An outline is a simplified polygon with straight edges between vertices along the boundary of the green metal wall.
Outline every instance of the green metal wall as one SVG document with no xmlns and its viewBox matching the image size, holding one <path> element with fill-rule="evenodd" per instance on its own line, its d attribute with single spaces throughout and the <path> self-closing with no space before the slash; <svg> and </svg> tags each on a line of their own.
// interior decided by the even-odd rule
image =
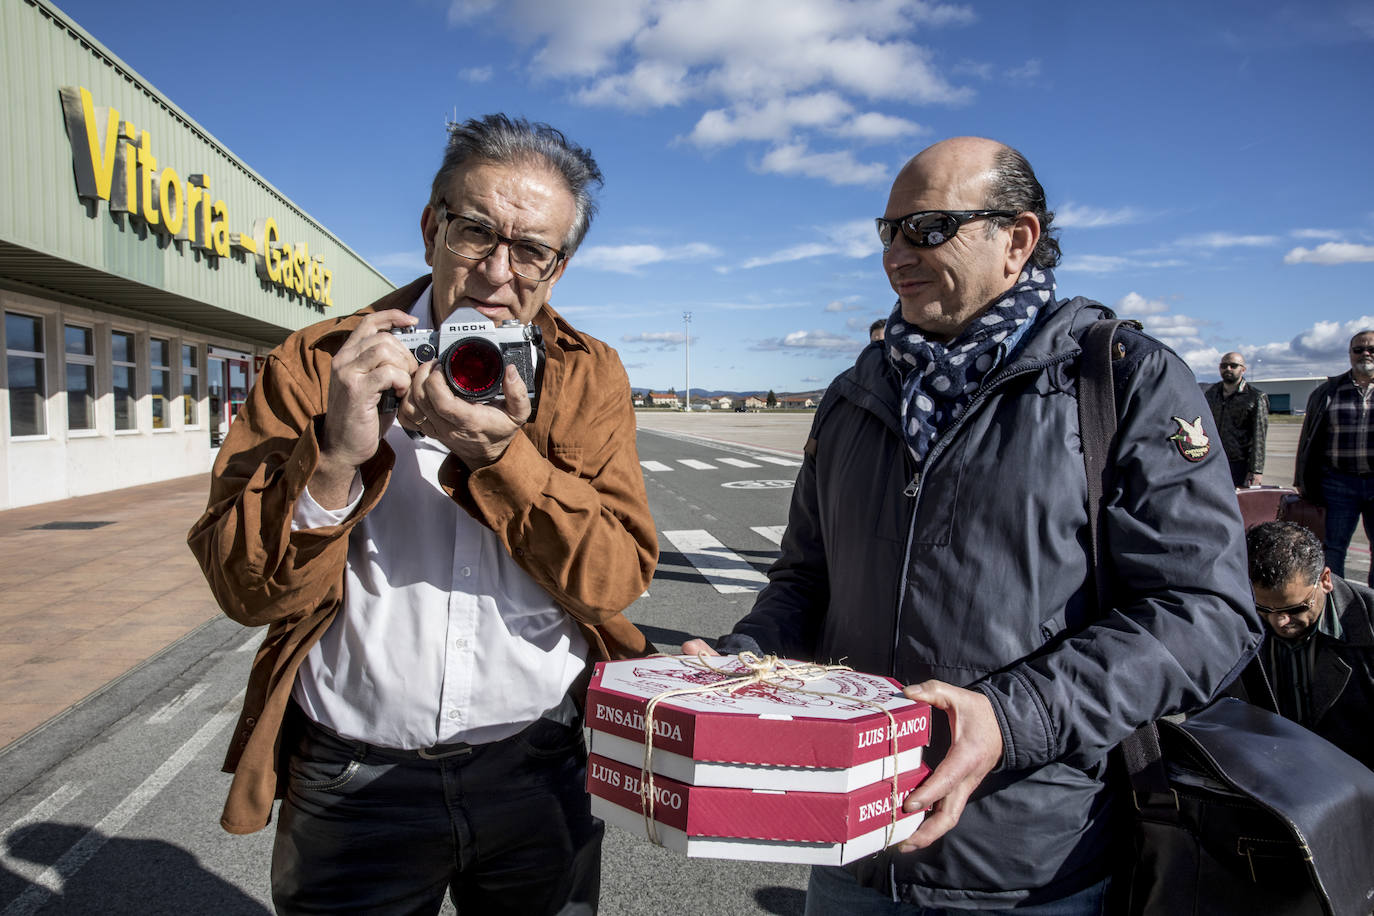
<svg viewBox="0 0 1374 916">
<path fill-rule="evenodd" d="M 38 0 L 0 0 L 0 177 L 0 275 L 54 288 L 65 264 L 85 299 L 116 303 L 153 301 L 145 310 L 177 322 L 239 329 L 254 339 L 277 337 L 320 318 L 351 312 L 393 288 L 389 281 L 233 155 L 204 130 L 58 9 Z M 62 87 L 85 87 L 97 108 L 114 108 L 140 132 L 148 130 L 159 170 L 171 165 L 183 179 L 200 172 L 209 180 L 209 197 L 226 202 L 229 231 L 251 236 L 255 219 L 273 217 L 287 243 L 307 242 L 311 256 L 323 255 L 323 267 L 332 272 L 332 308 L 324 308 L 261 281 L 251 256 L 207 257 L 185 241 L 177 243 L 144 228 L 142 221 L 112 214 L 106 200 L 93 206 L 79 197 L 60 93 Z M 138 290 L 160 290 L 166 295 L 138 301 Z M 103 144 L 105 122 L 102 114 L 98 123 Z"/>
</svg>

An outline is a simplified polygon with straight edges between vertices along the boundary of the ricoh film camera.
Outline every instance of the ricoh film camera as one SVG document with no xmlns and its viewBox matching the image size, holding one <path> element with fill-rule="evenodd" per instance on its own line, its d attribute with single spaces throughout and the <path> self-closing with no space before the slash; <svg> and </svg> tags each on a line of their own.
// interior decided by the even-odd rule
<svg viewBox="0 0 1374 916">
<path fill-rule="evenodd" d="M 436 371 L 441 373 L 454 393 L 469 402 L 485 403 L 502 397 L 502 382 L 506 365 L 514 364 L 528 391 L 532 409 L 536 407 L 543 360 L 542 332 L 535 324 L 523 325 L 512 319 L 495 326 L 474 310 L 475 320 L 449 321 L 436 330 L 424 329 L 393 329 L 391 333 L 422 363 L 437 359 Z M 394 393 L 391 399 L 383 398 L 385 410 L 387 400 L 394 404 Z"/>
</svg>

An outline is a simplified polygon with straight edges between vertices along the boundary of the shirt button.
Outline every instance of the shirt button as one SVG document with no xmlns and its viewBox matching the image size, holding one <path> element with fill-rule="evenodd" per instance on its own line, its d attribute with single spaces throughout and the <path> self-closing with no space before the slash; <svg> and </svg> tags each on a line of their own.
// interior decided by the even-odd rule
<svg viewBox="0 0 1374 916">
<path fill-rule="evenodd" d="M 454 640 L 454 644 L 456 648 L 463 650 L 468 647 L 468 639 L 460 637 Z"/>
<path fill-rule="evenodd" d="M 455 719 L 459 718 L 460 714 L 458 710 L 454 709 L 449 711 L 448 716 L 451 719 Z"/>
<path fill-rule="evenodd" d="M 461 569 L 461 576 L 467 577 L 471 575 L 471 568 L 466 566 Z"/>
</svg>

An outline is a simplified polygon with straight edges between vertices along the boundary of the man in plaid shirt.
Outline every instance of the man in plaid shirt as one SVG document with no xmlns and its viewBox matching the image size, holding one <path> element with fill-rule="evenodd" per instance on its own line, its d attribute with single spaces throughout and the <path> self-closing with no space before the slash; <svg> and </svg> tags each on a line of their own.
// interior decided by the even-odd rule
<svg viewBox="0 0 1374 916">
<path fill-rule="evenodd" d="M 1305 497 L 1326 506 L 1325 563 L 1336 576 L 1343 576 L 1346 552 L 1357 523 L 1363 520 L 1365 534 L 1374 542 L 1374 423 L 1371 419 L 1371 400 L 1374 396 L 1374 330 L 1362 330 L 1351 339 L 1349 347 L 1350 371 L 1331 377 L 1314 391 L 1309 399 L 1298 446 L 1295 484 Z M 1368 581 L 1374 587 L 1374 563 Z"/>
</svg>

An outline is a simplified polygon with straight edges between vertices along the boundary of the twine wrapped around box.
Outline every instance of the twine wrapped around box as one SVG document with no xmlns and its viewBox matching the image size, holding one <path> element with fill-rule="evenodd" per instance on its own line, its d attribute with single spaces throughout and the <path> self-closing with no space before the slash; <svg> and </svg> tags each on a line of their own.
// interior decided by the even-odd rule
<svg viewBox="0 0 1374 916">
<path fill-rule="evenodd" d="M 705 653 L 681 658 L 682 664 L 722 676 L 721 680 L 710 684 L 667 689 L 647 700 L 644 713 L 644 761 L 642 767 L 639 793 L 648 839 L 662 847 L 654 817 L 655 796 L 652 764 L 656 707 L 663 701 L 681 696 L 712 693 L 733 694 L 746 687 L 761 685 L 804 695 L 835 699 L 868 707 L 884 714 L 888 720 L 891 766 L 891 814 L 886 830 L 884 848 L 890 846 L 900 810 L 898 742 L 898 729 L 895 715 L 881 704 L 857 697 L 787 685 L 784 680 L 814 681 L 836 671 L 854 671 L 850 666 L 807 663 L 791 663 L 774 655 L 759 656 L 750 652 L 742 652 L 736 658 L 747 670 L 743 672 L 729 671 L 713 666 Z"/>
</svg>

